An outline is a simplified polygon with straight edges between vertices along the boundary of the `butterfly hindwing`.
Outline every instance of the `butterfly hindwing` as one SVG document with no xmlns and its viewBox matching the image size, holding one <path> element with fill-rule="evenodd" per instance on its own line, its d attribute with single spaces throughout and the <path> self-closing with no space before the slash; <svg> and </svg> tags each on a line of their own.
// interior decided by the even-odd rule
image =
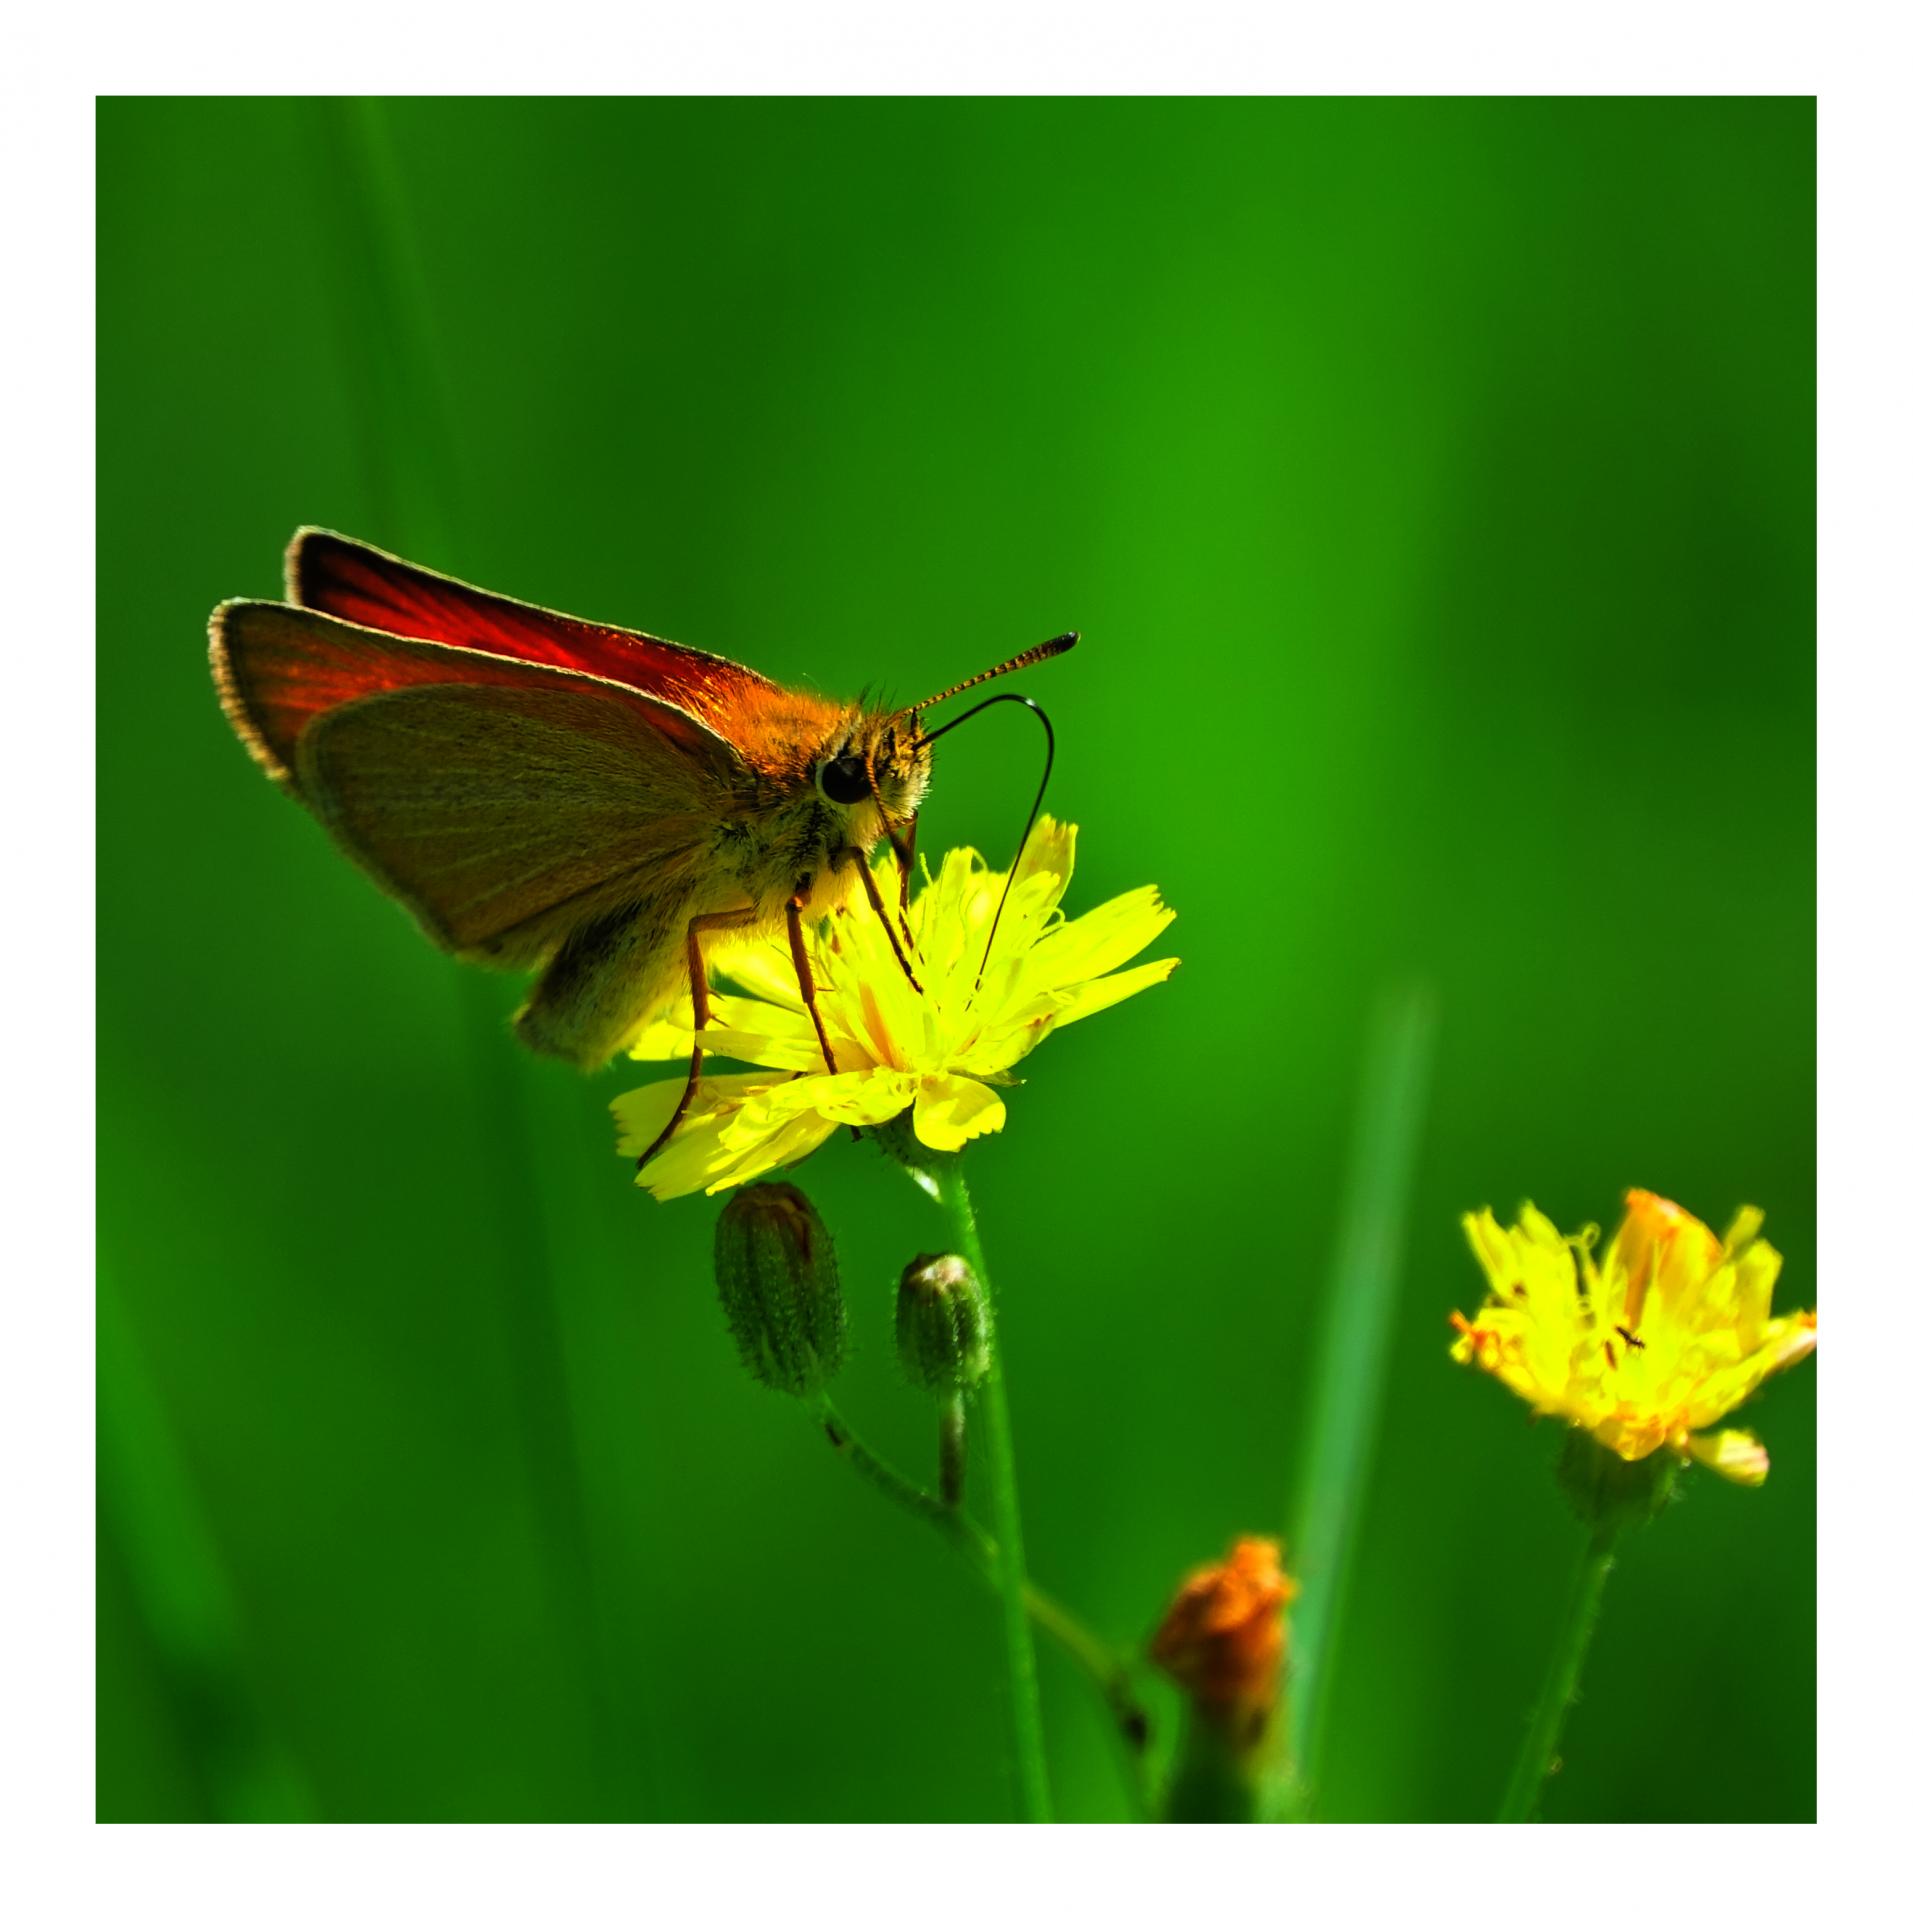
<svg viewBox="0 0 1913 1920">
<path fill-rule="evenodd" d="M 466 685 L 414 687 L 352 703 L 317 720 L 300 739 L 297 777 L 315 812 L 342 846 L 409 905 L 440 944 L 469 957 L 520 966 L 550 944 L 554 923 L 573 924 L 690 866 L 709 838 L 711 776 L 632 709 L 571 687 Z"/>
</svg>

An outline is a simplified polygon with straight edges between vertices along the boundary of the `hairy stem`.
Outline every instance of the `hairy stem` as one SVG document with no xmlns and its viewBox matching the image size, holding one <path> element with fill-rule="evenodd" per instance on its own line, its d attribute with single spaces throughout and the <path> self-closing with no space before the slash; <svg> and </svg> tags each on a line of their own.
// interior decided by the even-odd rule
<svg viewBox="0 0 1913 1920">
<path fill-rule="evenodd" d="M 939 1493 L 945 1504 L 953 1508 L 961 1506 L 964 1494 L 967 1462 L 967 1418 L 964 1396 L 959 1392 L 952 1392 L 944 1403 L 939 1413 Z"/>
<path fill-rule="evenodd" d="M 974 1275 L 991 1341 L 992 1365 L 976 1392 L 986 1445 L 987 1474 L 997 1538 L 1015 1784 L 1019 1815 L 1024 1821 L 1047 1822 L 1052 1816 L 1030 1618 L 1023 1599 L 1026 1571 L 1000 1325 L 967 1183 L 959 1160 L 953 1156 L 936 1171 L 937 1192 L 963 1255 Z"/>
<path fill-rule="evenodd" d="M 1125 1767 L 1125 1781 L 1139 1810 L 1148 1804 L 1139 1756 L 1148 1736 L 1148 1720 L 1135 1695 L 1129 1663 L 1059 1601 L 1025 1578 L 1021 1588 L 1026 1616 L 1078 1665 L 1106 1700 L 1118 1736 Z M 812 1404 L 825 1438 L 859 1473 L 891 1501 L 939 1531 L 992 1592 L 1006 1590 L 999 1543 L 970 1516 L 919 1487 L 872 1450 L 857 1435 L 828 1396 L 821 1396 Z"/>
<path fill-rule="evenodd" d="M 1568 1709 L 1576 1697 L 1583 1665 L 1593 1634 L 1603 1590 L 1614 1563 L 1614 1547 L 1619 1528 L 1611 1522 L 1593 1529 L 1579 1568 L 1548 1671 L 1526 1737 L 1506 1788 L 1497 1817 L 1501 1823 L 1522 1823 L 1534 1820 L 1542 1788 L 1554 1768 L 1559 1737 Z"/>
</svg>

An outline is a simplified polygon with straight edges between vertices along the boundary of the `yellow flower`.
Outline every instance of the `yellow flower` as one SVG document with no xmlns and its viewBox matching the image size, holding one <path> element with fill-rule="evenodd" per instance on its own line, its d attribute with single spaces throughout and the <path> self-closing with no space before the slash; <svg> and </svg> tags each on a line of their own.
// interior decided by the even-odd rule
<svg viewBox="0 0 1913 1920">
<path fill-rule="evenodd" d="M 1640 1460 L 1665 1445 L 1743 1485 L 1760 1485 L 1768 1475 L 1768 1455 L 1751 1432 L 1714 1428 L 1770 1375 L 1802 1359 L 1817 1343 L 1817 1320 L 1812 1310 L 1774 1318 L 1770 1305 L 1782 1258 L 1759 1236 L 1762 1214 L 1743 1208 L 1722 1241 L 1678 1205 L 1638 1189 L 1627 1195 L 1627 1215 L 1598 1267 L 1593 1256 L 1597 1228 L 1565 1237 L 1533 1206 L 1523 1206 L 1517 1225 L 1504 1229 L 1487 1209 L 1464 1217 L 1464 1229 L 1494 1291 L 1473 1322 L 1456 1313 L 1454 1357 L 1495 1374 L 1539 1411 L 1576 1425 L 1626 1461 Z"/>
<path fill-rule="evenodd" d="M 713 970 L 741 992 L 713 992 L 704 1050 L 757 1067 L 756 1073 L 706 1075 L 673 1139 L 639 1171 L 638 1181 L 661 1199 L 733 1186 L 804 1157 L 843 1125 L 877 1126 L 911 1110 L 917 1140 L 944 1152 L 1003 1127 L 1007 1111 L 996 1088 L 1014 1084 L 1009 1071 L 1048 1034 L 1167 978 L 1179 962 L 1164 959 L 1116 973 L 1174 919 L 1153 886 L 1126 893 L 1069 922 L 1058 906 L 1072 873 L 1076 829 L 1044 817 L 1030 835 L 979 984 L 978 972 L 1005 881 L 969 849 L 953 850 L 908 907 L 911 960 L 921 994 L 906 979 L 879 918 L 860 891 L 810 935 L 817 1000 L 839 1071 L 828 1072 L 785 944 L 759 937 L 717 950 Z M 640 1087 L 614 1101 L 622 1154 L 636 1158 L 658 1136 L 678 1103 L 681 1081 Z M 694 1036 L 688 991 L 673 1010 L 637 1035 L 630 1056 L 646 1061 L 688 1058 Z M 880 856 L 875 865 L 880 891 L 894 914 L 895 868 Z"/>
</svg>

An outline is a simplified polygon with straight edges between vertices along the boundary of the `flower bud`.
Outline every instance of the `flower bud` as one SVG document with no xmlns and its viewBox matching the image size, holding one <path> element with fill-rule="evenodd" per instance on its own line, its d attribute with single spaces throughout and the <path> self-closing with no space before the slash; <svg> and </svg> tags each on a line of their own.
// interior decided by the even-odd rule
<svg viewBox="0 0 1913 1920">
<path fill-rule="evenodd" d="M 908 1382 L 931 1393 L 946 1395 L 974 1387 L 987 1375 L 990 1363 L 989 1335 L 981 1295 L 970 1267 L 959 1255 L 919 1255 L 903 1272 L 898 1291 L 896 1329 L 898 1357 Z"/>
<path fill-rule="evenodd" d="M 1276 1704 L 1286 1635 L 1285 1610 L 1297 1587 L 1282 1570 L 1276 1541 L 1246 1536 L 1236 1542 L 1227 1561 L 1199 1568 L 1184 1581 L 1151 1645 L 1151 1658 L 1187 1695 L 1196 1714 L 1223 1735 L 1230 1748 L 1245 1754 L 1257 1745 Z"/>
<path fill-rule="evenodd" d="M 840 1369 L 846 1345 L 846 1319 L 833 1244 L 822 1220 L 800 1189 L 788 1183 L 771 1181 L 737 1191 L 718 1217 L 715 1242 L 715 1268 L 720 1299 L 746 1371 L 768 1386 L 805 1398 L 819 1392 Z"/>
</svg>

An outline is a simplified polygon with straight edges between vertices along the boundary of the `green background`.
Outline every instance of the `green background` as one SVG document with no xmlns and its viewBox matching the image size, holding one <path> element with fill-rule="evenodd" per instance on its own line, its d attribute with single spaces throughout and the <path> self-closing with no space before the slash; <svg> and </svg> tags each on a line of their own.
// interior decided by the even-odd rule
<svg viewBox="0 0 1913 1920">
<path fill-rule="evenodd" d="M 1181 1573 L 1243 1531 L 1286 1527 L 1370 1013 L 1393 982 L 1431 982 L 1441 1021 L 1379 1442 L 1320 1789 L 1326 1818 L 1479 1819 L 1494 1806 L 1567 1589 L 1578 1536 L 1550 1480 L 1556 1435 L 1446 1356 L 1445 1313 L 1480 1300 L 1456 1216 L 1531 1195 L 1565 1224 L 1614 1218 L 1628 1184 L 1668 1192 L 1718 1224 L 1744 1199 L 1767 1207 L 1787 1308 L 1814 1300 L 1813 109 L 1808 101 L 306 102 L 106 101 L 99 120 L 100 1815 L 109 1819 L 991 1819 L 1009 1810 L 996 1616 L 935 1539 L 877 1499 L 732 1358 L 707 1268 L 715 1202 L 652 1203 L 612 1154 L 607 1102 L 639 1069 L 582 1081 L 508 1041 L 513 983 L 456 969 L 259 777 L 219 716 L 203 662 L 206 613 L 222 596 L 271 594 L 294 525 L 331 524 L 510 593 L 663 633 L 827 689 L 920 695 L 1068 625 L 1084 645 L 1028 682 L 1060 728 L 1054 808 L 1084 824 L 1075 905 L 1153 880 L 1177 908 L 1175 981 L 1044 1046 L 970 1171 L 1001 1292 L 1033 1571 L 1116 1636 L 1145 1635 Z M 1625 1552 L 1547 1810 L 1557 1820 L 1814 1817 L 1815 1374 L 1806 1366 L 1753 1410 L 1776 1465 L 1764 1492 L 1703 1483 Z M 877 1443 L 928 1472 L 931 1428 L 888 1353 L 889 1289 L 938 1221 L 873 1155 L 840 1138 L 802 1174 L 841 1243 L 858 1348 L 838 1397 Z M 922 838 L 1009 853 L 1037 765 L 1034 731 L 1003 717 L 949 742 Z M 1119 1818 L 1123 1802 L 1094 1701 L 1046 1652 L 1042 1673 L 1060 1812 Z"/>
</svg>

